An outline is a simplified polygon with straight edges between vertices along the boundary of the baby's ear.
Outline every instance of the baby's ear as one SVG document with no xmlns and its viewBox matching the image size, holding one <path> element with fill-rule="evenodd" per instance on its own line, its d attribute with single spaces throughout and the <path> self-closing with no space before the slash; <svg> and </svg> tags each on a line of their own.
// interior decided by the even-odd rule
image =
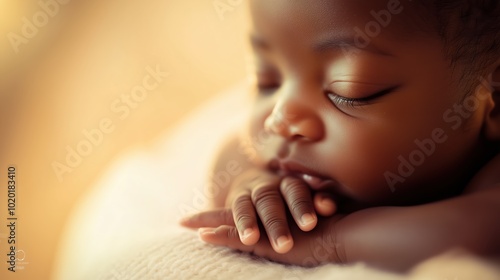
<svg viewBox="0 0 500 280">
<path fill-rule="evenodd" d="M 484 132 L 487 139 L 491 141 L 500 142 L 500 60 L 495 69 L 490 75 L 489 74 L 487 79 L 482 79 L 480 90 L 486 92 L 480 92 L 481 96 L 487 96 L 489 100 L 487 101 L 489 102 L 487 114 L 484 121 Z"/>
</svg>

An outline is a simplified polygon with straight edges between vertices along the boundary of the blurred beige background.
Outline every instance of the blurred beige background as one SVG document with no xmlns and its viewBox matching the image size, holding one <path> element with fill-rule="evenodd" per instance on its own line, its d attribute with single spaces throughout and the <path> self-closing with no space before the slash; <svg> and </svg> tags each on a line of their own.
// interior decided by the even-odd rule
<svg viewBox="0 0 500 280">
<path fill-rule="evenodd" d="M 149 144 L 175 124 L 180 119 L 212 96 L 245 78 L 246 37 L 247 19 L 245 1 L 179 0 L 110 0 L 106 1 L 54 0 L 28 1 L 0 0 L 0 147 L 0 252 L 3 257 L 7 252 L 6 204 L 7 191 L 6 172 L 9 164 L 17 167 L 17 247 L 26 253 L 25 266 L 14 274 L 7 271 L 7 264 L 2 260 L 0 279 L 50 279 L 60 235 L 72 207 L 106 170 L 107 165 L 119 154 L 131 147 Z M 91 134 L 104 125 L 112 132 L 101 132 L 102 137 L 94 136 L 94 144 L 87 146 L 84 131 Z M 135 92 L 146 78 L 148 85 L 155 85 L 150 91 Z M 37 23 L 36 31 L 27 27 L 24 19 Z M 152 69 L 168 73 L 168 77 L 151 75 Z M 24 37 L 13 48 L 12 39 Z M 72 151 L 84 152 L 83 156 L 70 155 Z M 214 3 L 225 9 L 217 11 Z M 23 36 L 23 27 L 27 33 L 31 38 Z M 45 18 L 41 13 L 53 13 Z M 46 3 L 48 8 L 42 7 L 40 3 Z"/>
</svg>

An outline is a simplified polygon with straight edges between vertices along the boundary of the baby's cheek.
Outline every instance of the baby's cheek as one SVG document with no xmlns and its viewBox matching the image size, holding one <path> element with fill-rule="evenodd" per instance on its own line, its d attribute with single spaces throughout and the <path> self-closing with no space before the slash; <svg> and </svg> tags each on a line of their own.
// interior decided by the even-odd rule
<svg viewBox="0 0 500 280">
<path fill-rule="evenodd" d="M 366 201 L 378 201 L 390 199 L 395 195 L 395 188 L 401 187 L 405 183 L 407 178 L 401 177 L 398 170 L 401 157 L 412 150 L 412 140 L 398 138 L 389 133 L 364 133 L 359 129 L 350 135 L 346 135 L 345 141 L 338 143 L 336 148 L 339 165 L 334 170 L 336 179 L 354 199 Z M 408 174 L 404 173 L 410 178 L 414 171 L 408 169 Z M 370 132 L 366 128 L 363 132 Z"/>
<path fill-rule="evenodd" d="M 345 189 L 346 191 L 353 199 L 367 202 L 372 201 L 385 200 L 386 197 L 392 194 L 391 190 L 384 177 L 384 173 L 390 168 L 391 164 L 370 157 L 370 155 L 365 155 L 363 159 L 355 160 L 357 159 L 352 160 L 348 166 L 346 163 L 346 168 L 343 168 L 338 173 L 342 173 L 338 178 L 338 179 Z M 354 168 L 347 168 L 349 166 L 354 166 Z"/>
<path fill-rule="evenodd" d="M 431 197 L 440 193 L 446 193 L 448 188 L 456 184 L 453 179 L 462 174 L 466 167 L 466 162 L 470 161 L 469 155 L 472 150 L 471 144 L 473 140 L 467 139 L 466 135 L 455 135 L 442 130 L 434 130 L 430 129 L 428 133 L 396 136 L 392 139 L 374 138 L 370 142 L 362 141 L 354 142 L 351 150 L 345 149 L 346 167 L 339 176 L 344 179 L 346 185 L 356 199 L 367 201 L 397 201 L 402 200 L 411 201 Z M 351 170 L 346 169 L 348 164 Z"/>
</svg>

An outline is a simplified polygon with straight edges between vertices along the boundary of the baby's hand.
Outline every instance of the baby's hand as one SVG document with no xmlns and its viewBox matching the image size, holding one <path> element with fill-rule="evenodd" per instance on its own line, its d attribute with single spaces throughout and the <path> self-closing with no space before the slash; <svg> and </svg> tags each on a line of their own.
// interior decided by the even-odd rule
<svg viewBox="0 0 500 280">
<path fill-rule="evenodd" d="M 344 216 L 340 215 L 334 215 L 330 217 L 320 219 L 317 226 L 311 232 L 306 232 L 292 224 L 290 229 L 295 241 L 293 248 L 286 252 L 279 252 L 273 247 L 269 246 L 270 241 L 266 235 L 262 235 L 260 239 L 257 243 L 250 245 L 243 243 L 239 234 L 239 230 L 234 226 L 233 214 L 230 209 L 221 209 L 202 213 L 197 217 L 198 223 L 203 224 L 204 228 L 200 228 L 200 238 L 205 242 L 246 252 L 271 260 L 284 263 L 305 266 L 315 266 L 322 263 L 340 263 L 345 262 L 345 255 L 342 250 L 344 248 L 338 239 L 335 224 Z"/>
<path fill-rule="evenodd" d="M 278 253 L 287 253 L 293 246 L 293 241 L 287 221 L 287 212 L 285 208 L 285 202 L 298 227 L 303 231 L 310 231 L 317 225 L 316 209 L 320 215 L 331 215 L 335 210 L 335 203 L 325 194 L 316 194 L 313 202 L 310 188 L 302 180 L 292 177 L 282 178 L 271 172 L 257 168 L 253 168 L 246 171 L 235 180 L 226 201 L 226 211 L 222 213 L 232 212 L 233 224 L 235 225 L 240 239 L 243 244 L 250 246 L 255 244 L 259 241 L 260 235 L 257 216 L 258 216 L 265 230 L 273 248 Z M 229 222 L 211 218 L 214 212 L 204 212 L 183 220 L 182 225 L 194 228 L 206 227 L 217 227 L 221 225 L 227 225 Z"/>
</svg>

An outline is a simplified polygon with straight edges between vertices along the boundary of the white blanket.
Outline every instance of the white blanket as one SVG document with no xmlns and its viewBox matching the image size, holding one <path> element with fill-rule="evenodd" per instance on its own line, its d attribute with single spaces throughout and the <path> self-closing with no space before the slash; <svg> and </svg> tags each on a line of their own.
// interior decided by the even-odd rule
<svg viewBox="0 0 500 280">
<path fill-rule="evenodd" d="M 218 97 L 198 110 L 164 137 L 153 148 L 131 151 L 116 161 L 105 175 L 75 209 L 62 242 L 55 279 L 258 279 L 407 279 L 406 276 L 375 270 L 362 264 L 344 266 L 333 264 L 311 269 L 278 264 L 224 248 L 216 247 L 200 242 L 196 233 L 179 227 L 177 223 L 180 217 L 190 212 L 202 210 L 209 198 L 203 192 L 207 171 L 222 141 L 234 127 L 240 125 L 248 112 L 248 100 L 243 84 Z M 461 279 L 500 279 L 497 269 L 477 260 L 452 257 L 452 261 L 446 262 L 432 260 L 415 271 L 411 279 Z"/>
</svg>

